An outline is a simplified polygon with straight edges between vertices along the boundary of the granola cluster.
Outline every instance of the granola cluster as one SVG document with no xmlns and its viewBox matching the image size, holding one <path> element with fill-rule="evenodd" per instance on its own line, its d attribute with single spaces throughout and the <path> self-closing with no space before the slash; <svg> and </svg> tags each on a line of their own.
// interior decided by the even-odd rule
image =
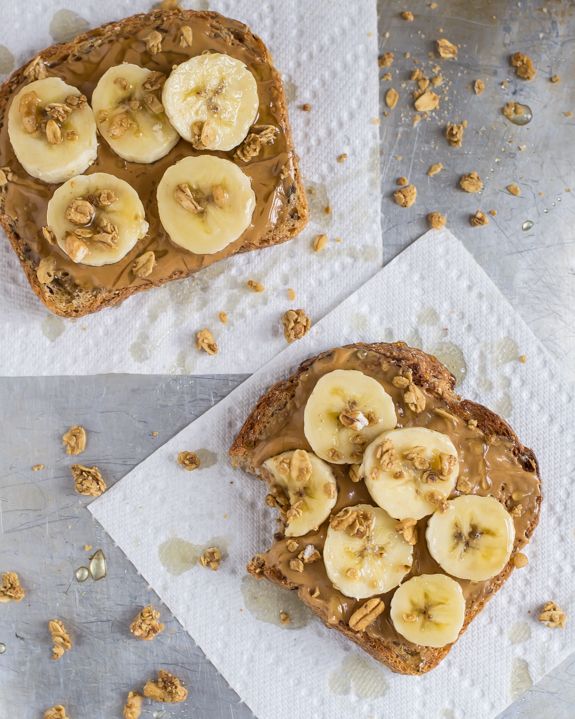
<svg viewBox="0 0 575 719">
<path fill-rule="evenodd" d="M 20 582 L 19 575 L 15 572 L 10 571 L 2 573 L 2 582 L 0 585 L 0 602 L 5 603 L 11 601 L 21 601 L 26 595 L 25 591 Z"/>
<path fill-rule="evenodd" d="M 180 679 L 176 676 L 164 670 L 159 670 L 157 680 L 149 680 L 145 685 L 143 691 L 143 695 L 153 701 L 157 701 L 167 703 L 179 703 L 185 701 L 188 695 L 188 691 L 183 685 Z"/>
<path fill-rule="evenodd" d="M 96 497 L 101 495 L 107 488 L 106 482 L 97 466 L 89 467 L 78 464 L 71 465 L 72 476 L 74 480 L 76 492 L 83 495 Z"/>
<path fill-rule="evenodd" d="M 51 619 L 48 624 L 49 631 L 51 636 L 53 645 L 52 650 L 52 660 L 59 660 L 64 654 L 72 648 L 72 642 L 68 632 L 63 622 L 58 619 Z"/>
<path fill-rule="evenodd" d="M 135 617 L 130 626 L 130 631 L 136 638 L 147 641 L 153 640 L 156 636 L 164 630 L 165 625 L 159 621 L 160 616 L 160 612 L 151 605 L 147 605 Z"/>
</svg>

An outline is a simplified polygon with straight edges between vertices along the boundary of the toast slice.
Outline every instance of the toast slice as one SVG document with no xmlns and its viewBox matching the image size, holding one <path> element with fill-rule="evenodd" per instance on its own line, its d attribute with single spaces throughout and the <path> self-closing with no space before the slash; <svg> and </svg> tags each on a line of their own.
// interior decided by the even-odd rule
<svg viewBox="0 0 575 719">
<path fill-rule="evenodd" d="M 392 397 L 401 427 L 424 426 L 449 435 L 458 450 L 460 478 L 449 499 L 464 494 L 476 494 L 495 497 L 510 512 L 515 528 L 515 540 L 509 560 L 500 572 L 486 581 L 474 582 L 455 578 L 462 588 L 466 600 L 462 633 L 489 599 L 502 587 L 514 568 L 514 556 L 529 540 L 538 522 L 541 502 L 541 488 L 537 461 L 532 451 L 524 447 L 510 426 L 500 417 L 480 404 L 460 398 L 454 391 L 455 379 L 435 357 L 399 342 L 395 343 L 356 344 L 325 352 L 304 362 L 292 375 L 274 385 L 262 396 L 242 427 L 229 452 L 232 464 L 261 479 L 272 480 L 262 462 L 287 450 L 312 450 L 303 432 L 303 408 L 319 378 L 335 369 L 355 369 L 377 379 Z M 322 554 L 328 523 L 342 508 L 361 502 L 374 505 L 362 479 L 350 481 L 350 465 L 331 464 L 338 486 L 337 503 L 321 526 L 302 537 L 285 538 L 286 518 L 285 505 L 280 513 L 280 529 L 270 550 L 255 556 L 247 570 L 256 577 L 265 578 L 289 590 L 297 591 L 300 598 L 329 627 L 336 629 L 395 672 L 416 675 L 425 673 L 437 666 L 454 644 L 436 648 L 412 643 L 396 631 L 390 617 L 389 606 L 394 590 L 380 596 L 385 605 L 384 612 L 362 631 L 350 627 L 350 617 L 364 601 L 351 599 L 336 590 L 328 578 L 323 559 L 292 569 L 292 561 L 303 547 L 312 544 Z M 412 568 L 403 581 L 421 573 L 445 573 L 429 554 L 425 539 L 428 516 L 418 521 Z M 407 404 L 404 391 L 392 382 L 396 376 L 406 377 L 421 390 L 425 399 L 425 409 L 415 412 Z"/>
<path fill-rule="evenodd" d="M 190 275 L 228 255 L 269 247 L 290 240 L 305 226 L 308 216 L 307 203 L 292 139 L 282 81 L 263 42 L 246 25 L 213 12 L 175 8 L 136 15 L 92 30 L 67 43 L 54 45 L 42 51 L 31 63 L 16 70 L 0 88 L 0 163 L 7 181 L 0 189 L 0 221 L 34 292 L 53 313 L 66 317 L 79 317 L 119 303 L 131 295 Z M 98 80 L 108 68 L 125 61 L 168 74 L 173 66 L 204 52 L 219 52 L 244 61 L 256 79 L 259 99 L 258 125 L 275 127 L 275 141 L 261 146 L 259 154 L 249 160 L 238 159 L 235 148 L 227 152 L 211 153 L 235 162 L 251 180 L 257 198 L 251 225 L 237 240 L 215 254 L 194 254 L 172 243 L 159 220 L 156 198 L 156 187 L 165 170 L 183 157 L 203 154 L 182 138 L 165 157 L 149 165 L 123 161 L 100 136 L 97 160 L 85 172 L 108 172 L 128 182 L 137 192 L 144 206 L 149 227 L 148 233 L 120 262 L 102 267 L 91 267 L 75 263 L 40 230 L 46 223 L 47 204 L 57 186 L 45 183 L 27 174 L 16 158 L 7 132 L 7 114 L 13 97 L 26 83 L 45 76 L 62 78 L 85 94 L 89 102 Z M 144 251 L 155 252 L 156 265 L 151 275 L 139 278 L 132 270 L 134 260 Z M 43 258 L 54 258 L 56 264 L 53 277 L 38 269 Z M 152 50 L 147 40 L 153 31 L 161 35 L 161 48 Z M 180 32 L 184 25 L 190 29 L 191 44 L 182 45 Z"/>
</svg>

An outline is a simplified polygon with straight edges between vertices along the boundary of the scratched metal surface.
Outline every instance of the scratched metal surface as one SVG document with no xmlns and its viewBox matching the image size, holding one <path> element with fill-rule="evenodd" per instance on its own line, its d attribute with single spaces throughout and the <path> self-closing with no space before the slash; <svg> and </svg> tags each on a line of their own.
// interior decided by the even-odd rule
<svg viewBox="0 0 575 719">
<path fill-rule="evenodd" d="M 575 186 L 571 144 L 575 133 L 575 120 L 562 114 L 575 109 L 575 55 L 572 50 L 575 33 L 575 2 L 546 2 L 547 14 L 538 9 L 544 3 L 477 0 L 439 0 L 438 10 L 430 10 L 427 0 L 400 3 L 381 1 L 380 48 L 396 52 L 392 82 L 382 81 L 382 92 L 392 85 L 402 94 L 397 108 L 381 118 L 382 198 L 385 255 L 388 260 L 425 230 L 425 213 L 437 209 L 448 214 L 449 224 L 572 378 L 575 374 L 575 251 L 572 225 L 575 197 L 565 189 Z M 142 717 L 185 719 L 245 719 L 252 716 L 165 608 L 162 613 L 167 630 L 152 643 L 135 642 L 127 628 L 137 607 L 156 600 L 152 591 L 84 510 L 88 500 L 73 493 L 68 467 L 73 461 L 62 452 L 59 436 L 70 424 L 81 423 L 89 430 L 89 448 L 81 460 L 101 466 L 111 485 L 164 441 L 230 391 L 240 377 L 206 378 L 112 376 L 89 378 L 0 379 L 0 569 L 15 568 L 21 573 L 29 594 L 21 604 L 0 605 L 0 639 L 8 648 L 0 658 L 0 719 L 37 719 L 51 703 L 65 702 L 72 719 L 109 719 L 120 716 L 126 691 L 139 687 L 158 667 L 172 668 L 191 689 L 187 704 L 163 709 L 147 704 Z M 414 58 L 423 61 L 440 33 L 461 46 L 459 64 L 441 63 L 450 96 L 433 119 L 413 127 L 408 78 Z M 575 716 L 575 654 L 503 713 L 501 719 L 569 719 Z M 86 562 L 85 543 L 104 550 L 108 558 L 109 577 L 97 583 L 76 584 L 73 570 Z M 46 622 L 57 615 L 71 627 L 75 649 L 58 663 L 51 662 Z M 516 80 L 505 63 L 506 56 L 517 48 L 532 55 L 540 72 L 531 84 Z M 418 187 L 417 205 L 405 211 L 390 201 L 396 176 L 407 175 Z M 534 111 L 534 120 L 523 129 L 509 124 L 500 113 L 501 106 L 510 99 L 527 102 Z M 440 131 L 446 120 L 468 120 L 463 149 L 449 148 Z M 474 169 L 487 181 L 482 196 L 466 195 L 455 188 L 458 176 Z M 466 218 L 478 208 L 498 211 L 487 227 L 472 230 Z M 479 98 L 470 93 L 470 83 L 477 77 L 486 80 L 487 89 Z M 442 162 L 448 169 L 430 180 L 424 173 L 431 162 Z M 524 192 L 518 199 L 507 194 L 504 187 L 516 181 Z M 416 20 L 409 24 L 397 17 L 400 9 L 412 9 Z M 563 80 L 554 86 L 547 79 L 554 72 Z M 31 465 L 44 462 L 46 469 L 33 474 Z M 530 231 L 521 230 L 526 219 L 535 223 Z"/>
</svg>

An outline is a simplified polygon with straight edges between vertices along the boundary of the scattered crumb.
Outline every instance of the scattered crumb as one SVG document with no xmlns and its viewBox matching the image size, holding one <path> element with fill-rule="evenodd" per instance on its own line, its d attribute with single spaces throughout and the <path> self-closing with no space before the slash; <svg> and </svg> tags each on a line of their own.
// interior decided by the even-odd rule
<svg viewBox="0 0 575 719">
<path fill-rule="evenodd" d="M 157 431 L 153 431 L 150 433 L 151 437 L 155 438 L 159 436 L 159 432 Z"/>
<path fill-rule="evenodd" d="M 72 648 L 72 641 L 65 626 L 61 620 L 53 619 L 48 622 L 48 626 L 53 643 L 51 659 L 58 660 L 64 655 L 64 653 Z"/>
<path fill-rule="evenodd" d="M 25 591 L 20 582 L 19 575 L 15 572 L 10 571 L 2 573 L 2 582 L 0 585 L 0 603 L 5 603 L 11 601 L 21 601 L 26 595 Z"/>
<path fill-rule="evenodd" d="M 31 467 L 32 471 L 36 472 L 45 469 L 45 465 L 40 463 L 41 464 L 36 464 Z"/>
<path fill-rule="evenodd" d="M 130 625 L 130 632 L 139 639 L 148 641 L 153 639 L 164 630 L 165 625 L 159 621 L 160 616 L 160 612 L 151 605 L 147 605 L 135 617 Z"/>
<path fill-rule="evenodd" d="M 470 215 L 469 222 L 472 227 L 477 227 L 487 225 L 489 221 L 488 217 L 481 210 L 477 210 L 474 214 Z"/>
<path fill-rule="evenodd" d="M 522 568 L 527 566 L 529 560 L 527 556 L 521 552 L 517 552 L 517 553 L 513 555 L 513 561 L 514 567 L 518 568 Z"/>
<path fill-rule="evenodd" d="M 421 68 L 417 68 L 413 69 L 410 76 L 410 80 L 414 81 L 418 81 L 423 78 L 423 74 Z"/>
<path fill-rule="evenodd" d="M 55 705 L 44 712 L 43 719 L 70 719 L 66 713 L 66 708 L 62 705 Z"/>
<path fill-rule="evenodd" d="M 401 186 L 399 187 L 408 185 L 409 182 L 407 178 L 403 176 L 401 176 L 396 179 L 396 185 Z"/>
<path fill-rule="evenodd" d="M 444 81 L 444 79 L 442 75 L 437 75 L 431 78 L 431 83 L 433 87 L 437 87 L 442 85 Z"/>
<path fill-rule="evenodd" d="M 439 56 L 444 59 L 456 59 L 458 52 L 458 47 L 445 38 L 442 38 L 436 41 L 436 49 Z"/>
<path fill-rule="evenodd" d="M 414 115 L 412 119 L 412 125 L 415 126 L 421 121 L 422 117 L 421 115 L 415 114 Z"/>
<path fill-rule="evenodd" d="M 437 9 L 438 5 L 438 3 L 436 2 L 432 2 L 429 4 L 429 8 L 432 10 L 433 10 Z"/>
<path fill-rule="evenodd" d="M 142 696 L 131 690 L 128 694 L 126 702 L 123 709 L 123 719 L 139 719 L 142 709 Z"/>
<path fill-rule="evenodd" d="M 338 163 L 344 163 L 348 158 L 348 154 L 346 153 L 342 153 L 338 155 L 336 159 Z"/>
<path fill-rule="evenodd" d="M 287 296 L 290 301 L 292 301 L 296 299 L 296 293 L 294 289 L 292 288 L 288 288 L 287 291 Z"/>
<path fill-rule="evenodd" d="M 394 52 L 387 52 L 378 57 L 378 66 L 381 68 L 386 68 L 390 67 L 393 63 L 394 57 Z"/>
<path fill-rule="evenodd" d="M 220 311 L 218 314 L 218 318 L 221 323 L 223 324 L 227 324 L 228 322 L 228 314 L 224 311 Z"/>
<path fill-rule="evenodd" d="M 259 293 L 263 292 L 265 289 L 264 285 L 258 281 L 251 279 L 250 279 L 246 283 L 248 288 L 254 292 Z"/>
<path fill-rule="evenodd" d="M 551 628 L 562 628 L 566 625 L 567 615 L 555 602 L 551 601 L 545 604 L 542 608 L 542 610 L 538 617 L 539 621 Z"/>
<path fill-rule="evenodd" d="M 429 167 L 427 171 L 427 175 L 431 177 L 441 172 L 444 168 L 444 167 L 442 163 L 434 163 Z"/>
<path fill-rule="evenodd" d="M 197 349 L 205 352 L 210 355 L 214 355 L 218 353 L 218 345 L 210 330 L 205 328 L 197 332 L 196 337 L 196 345 Z"/>
<path fill-rule="evenodd" d="M 489 214 L 494 217 L 497 215 L 497 210 L 493 209 L 491 209 L 490 211 L 489 209 Z"/>
<path fill-rule="evenodd" d="M 370 119 L 370 124 L 375 125 L 380 125 L 381 122 L 379 117 L 375 117 Z"/>
<path fill-rule="evenodd" d="M 427 216 L 427 220 L 430 228 L 435 229 L 439 229 L 443 228 L 446 224 L 446 216 L 436 211 L 432 211 Z"/>
<path fill-rule="evenodd" d="M 560 76 L 556 74 L 555 74 L 550 77 L 550 82 L 554 84 L 559 83 L 561 80 Z"/>
<path fill-rule="evenodd" d="M 172 703 L 177 703 L 185 701 L 188 695 L 188 691 L 182 684 L 179 678 L 164 670 L 158 670 L 158 677 L 156 681 L 150 680 L 145 684 L 143 691 L 143 695 L 153 701 Z"/>
<path fill-rule="evenodd" d="M 480 192 L 483 188 L 483 182 L 477 172 L 473 171 L 472 172 L 464 175 L 460 178 L 459 183 L 460 188 L 469 193 L 475 193 Z"/>
<path fill-rule="evenodd" d="M 415 203 L 417 194 L 417 190 L 415 185 L 411 184 L 396 190 L 393 194 L 393 198 L 396 204 L 404 208 L 410 207 Z"/>
<path fill-rule="evenodd" d="M 312 245 L 314 252 L 320 252 L 327 246 L 328 240 L 328 236 L 325 234 L 318 234 L 314 239 Z"/>
<path fill-rule="evenodd" d="M 485 88 L 485 82 L 481 79 L 476 79 L 473 84 L 473 88 L 475 95 L 479 95 L 483 93 Z"/>
<path fill-rule="evenodd" d="M 177 456 L 177 461 L 180 466 L 188 471 L 193 471 L 200 467 L 201 463 L 199 456 L 195 452 L 189 451 L 180 451 Z"/>
<path fill-rule="evenodd" d="M 98 467 L 97 466 L 89 467 L 78 464 L 71 465 L 72 476 L 74 480 L 76 492 L 83 495 L 96 497 L 101 495 L 107 488 L 107 486 Z"/>
<path fill-rule="evenodd" d="M 65 447 L 66 454 L 71 455 L 79 455 L 86 449 L 87 437 L 84 427 L 77 425 L 69 428 L 67 432 L 62 437 L 62 441 Z"/>
<path fill-rule="evenodd" d="M 509 59 L 510 65 L 515 68 L 515 73 L 518 78 L 525 80 L 530 80 L 534 78 L 536 74 L 536 70 L 533 62 L 531 58 L 525 54 L 520 52 L 515 52 Z"/>
<path fill-rule="evenodd" d="M 573 112 L 571 111 L 564 111 L 563 114 L 566 118 L 569 118 L 573 116 Z"/>
<path fill-rule="evenodd" d="M 323 209 L 324 214 L 328 214 L 327 215 L 331 214 L 332 210 L 330 205 L 326 205 Z"/>
<path fill-rule="evenodd" d="M 382 75 L 382 80 L 387 81 L 391 81 L 392 77 L 391 73 L 389 72 L 387 72 Z"/>
<path fill-rule="evenodd" d="M 401 18 L 406 21 L 409 22 L 413 22 L 414 20 L 414 16 L 412 12 L 410 11 L 404 11 L 400 13 Z"/>
<path fill-rule="evenodd" d="M 525 364 L 527 361 L 527 357 L 525 354 L 521 354 L 520 356 L 519 354 L 518 360 L 520 363 Z"/>
<path fill-rule="evenodd" d="M 284 336 L 289 343 L 300 339 L 305 336 L 311 327 L 311 321 L 303 309 L 291 309 L 286 311 L 282 317 L 282 322 L 284 330 Z"/>
<path fill-rule="evenodd" d="M 285 625 L 285 624 L 289 624 L 291 620 L 290 615 L 286 612 L 282 610 L 279 614 L 280 622 Z"/>
<path fill-rule="evenodd" d="M 210 568 L 211 570 L 215 571 L 219 569 L 222 558 L 221 550 L 217 547 L 210 547 L 204 551 L 200 557 L 200 564 L 204 567 Z"/>
<path fill-rule="evenodd" d="M 419 112 L 429 112 L 434 110 L 439 107 L 440 99 L 438 95 L 431 90 L 427 90 L 415 100 L 414 105 L 415 109 Z"/>
<path fill-rule="evenodd" d="M 502 109 L 502 113 L 507 119 L 512 120 L 517 116 L 521 116 L 524 112 L 523 106 L 521 104 L 514 102 L 509 102 L 504 105 Z"/>
<path fill-rule="evenodd" d="M 83 550 L 87 552 L 91 550 L 93 548 L 92 545 L 88 544 L 86 544 L 83 546 Z"/>
<path fill-rule="evenodd" d="M 312 107 L 313 106 L 309 103 L 304 103 L 300 105 L 300 109 L 303 111 L 307 112 L 311 111 Z"/>
<path fill-rule="evenodd" d="M 395 108 L 399 99 L 399 93 L 393 88 L 389 88 L 385 95 L 385 102 L 387 106 L 391 109 Z"/>
<path fill-rule="evenodd" d="M 521 195 L 521 191 L 520 187 L 516 184 L 512 183 L 508 185 L 507 184 L 506 188 L 510 194 L 514 195 L 515 196 L 519 196 Z"/>
<path fill-rule="evenodd" d="M 445 132 L 445 137 L 449 145 L 455 147 L 461 147 L 463 140 L 465 125 L 464 123 L 458 124 L 453 123 L 449 123 L 446 127 Z"/>
</svg>

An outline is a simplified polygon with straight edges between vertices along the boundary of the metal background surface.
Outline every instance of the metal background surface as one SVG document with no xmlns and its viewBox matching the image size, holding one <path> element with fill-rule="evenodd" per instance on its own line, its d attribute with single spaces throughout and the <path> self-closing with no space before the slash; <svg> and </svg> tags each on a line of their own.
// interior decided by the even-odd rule
<svg viewBox="0 0 575 719">
<path fill-rule="evenodd" d="M 575 109 L 574 70 L 575 2 L 521 2 L 477 0 L 439 0 L 435 11 L 423 0 L 406 3 L 380 2 L 380 48 L 396 52 L 392 82 L 382 81 L 382 93 L 391 85 L 401 93 L 400 104 L 381 121 L 382 199 L 385 256 L 388 260 L 425 230 L 425 213 L 436 209 L 448 213 L 449 224 L 568 373 L 575 378 L 575 251 L 572 227 L 575 198 L 566 188 L 575 187 L 572 142 L 575 120 L 562 114 Z M 110 719 L 120 716 L 126 691 L 140 686 L 158 667 L 173 669 L 190 687 L 190 699 L 182 706 L 146 706 L 142 717 L 240 719 L 252 716 L 166 609 L 161 614 L 167 630 L 153 642 L 136 642 L 127 628 L 138 607 L 156 600 L 155 595 L 84 509 L 89 500 L 74 494 L 68 468 L 74 461 L 64 454 L 59 439 L 68 426 L 79 422 L 87 428 L 90 442 L 81 462 L 99 464 L 111 485 L 178 430 L 228 393 L 242 378 L 118 376 L 86 378 L 0 379 L 0 569 L 18 569 L 29 593 L 24 602 L 0 605 L 0 639 L 8 648 L 0 658 L 0 719 L 37 719 L 51 703 L 64 702 L 72 719 Z M 434 118 L 412 127 L 409 74 L 415 60 L 424 61 L 439 35 L 461 45 L 459 64 L 440 62 L 450 95 Z M 568 719 L 575 716 L 575 655 L 522 697 L 501 716 L 507 719 Z M 75 583 L 73 570 L 86 562 L 85 543 L 106 551 L 109 576 L 100 582 Z M 51 661 L 47 621 L 55 615 L 63 619 L 72 631 L 76 647 L 58 663 Z M 529 53 L 536 62 L 539 78 L 528 84 L 514 79 L 505 59 L 514 49 Z M 396 176 L 405 175 L 419 188 L 416 206 L 402 210 L 390 201 Z M 499 110 L 510 98 L 528 103 L 534 111 L 534 121 L 522 128 L 509 124 Z M 463 149 L 449 148 L 441 133 L 446 120 L 468 120 Z M 487 183 L 482 196 L 468 195 L 455 188 L 460 173 L 477 170 Z M 498 211 L 487 227 L 474 229 L 468 225 L 468 214 L 478 209 Z M 447 170 L 432 179 L 424 174 L 431 162 L 442 162 Z M 477 98 L 471 91 L 471 82 L 478 77 L 486 80 L 486 91 Z M 514 181 L 524 190 L 521 198 L 512 197 L 503 188 Z M 415 13 L 415 23 L 405 23 L 397 14 L 405 8 Z M 553 72 L 562 76 L 556 86 L 547 79 Z M 530 231 L 521 230 L 526 219 L 535 223 Z M 41 462 L 47 469 L 34 473 L 30 468 Z"/>
</svg>

